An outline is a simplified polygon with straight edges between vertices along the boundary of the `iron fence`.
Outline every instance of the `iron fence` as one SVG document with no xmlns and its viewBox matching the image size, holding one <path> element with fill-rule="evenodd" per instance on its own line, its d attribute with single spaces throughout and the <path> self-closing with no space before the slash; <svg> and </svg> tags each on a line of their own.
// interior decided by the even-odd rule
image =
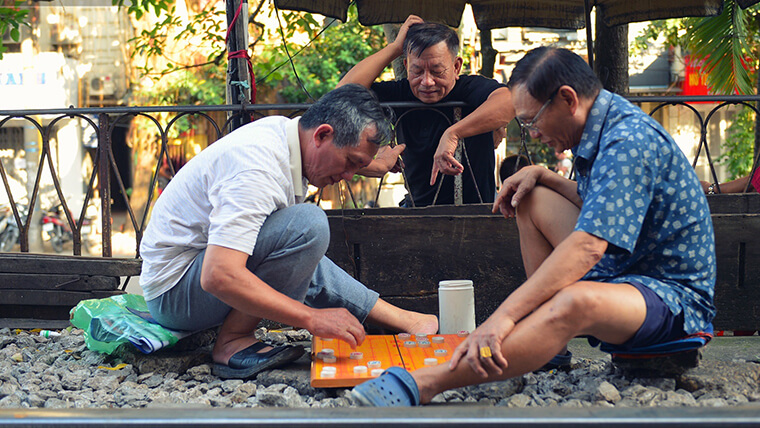
<svg viewBox="0 0 760 428">
<path fill-rule="evenodd" d="M 193 117 L 207 122 L 214 141 L 229 132 L 234 120 L 245 122 L 274 113 L 291 117 L 308 108 L 309 104 L 271 104 L 267 105 L 242 105 L 154 107 L 122 107 L 27 110 L 0 110 L 0 133 L 4 129 L 20 123 L 37 133 L 40 155 L 32 160 L 32 167 L 26 170 L 36 172 L 32 183 L 28 174 L 26 180 L 26 195 L 12 189 L 9 172 L 1 161 L 0 172 L 9 207 L 9 219 L 18 225 L 20 252 L 29 252 L 29 233 L 42 208 L 37 206 L 42 184 L 42 173 L 45 167 L 49 169 L 53 187 L 51 191 L 57 200 L 71 234 L 74 256 L 82 255 L 83 232 L 87 210 L 97 191 L 100 208 L 101 256 L 112 257 L 112 204 L 117 197 L 126 208 L 127 218 L 135 232 L 135 245 L 136 253 L 149 216 L 150 202 L 154 199 L 161 168 L 164 159 L 173 175 L 174 165 L 170 158 L 169 138 L 182 118 Z M 130 191 L 125 186 L 120 168 L 114 155 L 114 136 L 116 128 L 130 122 L 137 117 L 142 117 L 152 128 L 152 132 L 159 144 L 147 191 L 147 202 L 140 212 L 135 212 L 130 203 Z M 51 142 L 57 138 L 52 132 L 64 121 L 77 119 L 90 130 L 96 141 L 92 170 L 86 178 L 85 197 L 78 215 L 73 214 L 61 185 L 60 172 L 55 164 Z M 757 113 L 760 96 L 636 96 L 627 98 L 636 104 L 657 103 L 650 115 L 667 106 L 680 106 L 693 113 L 699 128 L 699 142 L 693 164 L 695 168 L 701 155 L 706 156 L 714 183 L 718 181 L 708 143 L 708 127 L 716 112 L 728 106 L 740 105 L 748 107 Z M 386 103 L 390 108 L 461 108 L 463 103 L 446 103 L 433 106 L 419 103 Z M 717 103 L 705 116 L 691 104 L 697 102 Z M 227 114 L 223 121 L 214 120 L 214 114 Z M 523 134 L 521 150 L 527 152 L 528 148 Z M 119 194 L 112 194 L 112 176 Z M 754 157 L 752 171 L 758 167 L 758 157 Z M 27 200 L 26 209 L 21 208 L 23 199 Z"/>
</svg>

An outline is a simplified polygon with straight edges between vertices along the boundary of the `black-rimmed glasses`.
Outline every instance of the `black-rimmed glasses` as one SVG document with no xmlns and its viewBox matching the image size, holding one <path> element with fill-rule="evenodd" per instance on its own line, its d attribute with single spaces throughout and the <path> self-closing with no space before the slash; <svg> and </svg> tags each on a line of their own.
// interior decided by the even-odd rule
<svg viewBox="0 0 760 428">
<path fill-rule="evenodd" d="M 531 131 L 536 133 L 540 133 L 540 129 L 536 125 L 542 114 L 551 103 L 558 92 L 556 89 L 550 96 L 547 100 L 542 106 L 537 113 L 529 123 L 525 123 L 523 120 L 516 116 L 516 118 L 520 127 L 529 132 Z"/>
</svg>

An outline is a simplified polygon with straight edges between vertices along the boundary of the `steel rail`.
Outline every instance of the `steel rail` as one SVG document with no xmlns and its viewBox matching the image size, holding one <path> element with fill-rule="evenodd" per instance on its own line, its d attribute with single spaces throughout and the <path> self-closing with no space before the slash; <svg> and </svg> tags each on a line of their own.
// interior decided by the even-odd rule
<svg viewBox="0 0 760 428">
<path fill-rule="evenodd" d="M 416 408 L 385 409 L 377 408 L 338 408 L 328 409 L 274 408 L 222 409 L 176 406 L 161 408 L 127 409 L 0 409 L 0 427 L 61 428 L 76 427 L 139 428 L 184 426 L 203 427 L 243 427 L 280 426 L 312 428 L 319 427 L 412 427 L 416 428 L 435 427 L 532 427 L 651 427 L 655 426 L 687 428 L 716 427 L 724 428 L 756 426 L 760 425 L 760 407 L 750 405 L 721 408 L 609 408 L 597 407 L 574 409 L 552 408 L 510 408 L 479 405 L 459 404 L 455 405 L 435 405 Z"/>
</svg>

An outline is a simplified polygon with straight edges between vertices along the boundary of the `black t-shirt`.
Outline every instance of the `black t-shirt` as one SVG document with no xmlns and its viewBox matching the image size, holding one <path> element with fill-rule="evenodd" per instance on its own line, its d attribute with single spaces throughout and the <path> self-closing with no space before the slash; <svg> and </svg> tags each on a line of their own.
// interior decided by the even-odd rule
<svg viewBox="0 0 760 428">
<path fill-rule="evenodd" d="M 429 185 L 434 155 L 444 131 L 454 122 L 454 108 L 449 107 L 438 109 L 415 110 L 407 108 L 396 108 L 395 113 L 397 118 L 401 118 L 396 129 L 398 142 L 407 144 L 402 157 L 405 163 L 405 171 L 407 182 L 416 206 L 426 206 L 432 204 L 438 184 L 434 186 Z M 463 203 L 479 203 L 478 190 L 484 202 L 493 202 L 495 193 L 495 159 L 492 132 L 465 138 L 466 157 L 460 162 L 464 165 L 463 180 Z M 481 105 L 495 89 L 505 86 L 494 80 L 476 75 L 461 75 L 452 90 L 441 102 L 460 101 L 468 105 L 462 108 L 462 119 Z M 382 102 L 419 101 L 413 94 L 407 79 L 374 83 L 371 88 Z M 435 205 L 454 203 L 454 177 L 444 175 L 444 181 Z M 478 191 L 473 182 L 473 171 Z M 438 181 L 442 180 L 439 173 Z"/>
</svg>

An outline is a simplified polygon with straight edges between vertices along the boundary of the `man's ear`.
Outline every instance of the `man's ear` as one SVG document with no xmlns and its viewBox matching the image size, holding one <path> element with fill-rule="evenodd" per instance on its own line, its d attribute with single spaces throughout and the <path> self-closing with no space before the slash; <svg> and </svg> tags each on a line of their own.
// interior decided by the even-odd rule
<svg viewBox="0 0 760 428">
<path fill-rule="evenodd" d="M 578 107 L 580 103 L 577 92 L 573 88 L 568 85 L 562 85 L 559 90 L 556 97 L 560 100 L 562 104 L 566 105 L 571 113 L 574 114 Z"/>
<path fill-rule="evenodd" d="M 407 75 L 408 73 L 407 64 L 407 58 L 405 55 L 403 59 L 403 63 L 404 69 L 406 69 L 407 71 Z"/>
<path fill-rule="evenodd" d="M 334 135 L 334 130 L 331 125 L 327 124 L 321 124 L 315 129 L 313 134 L 316 147 L 320 147 L 323 144 L 328 143 L 332 143 Z"/>
<path fill-rule="evenodd" d="M 459 56 L 457 56 L 454 62 L 454 64 L 455 78 L 458 79 L 463 65 L 463 58 Z"/>
</svg>

